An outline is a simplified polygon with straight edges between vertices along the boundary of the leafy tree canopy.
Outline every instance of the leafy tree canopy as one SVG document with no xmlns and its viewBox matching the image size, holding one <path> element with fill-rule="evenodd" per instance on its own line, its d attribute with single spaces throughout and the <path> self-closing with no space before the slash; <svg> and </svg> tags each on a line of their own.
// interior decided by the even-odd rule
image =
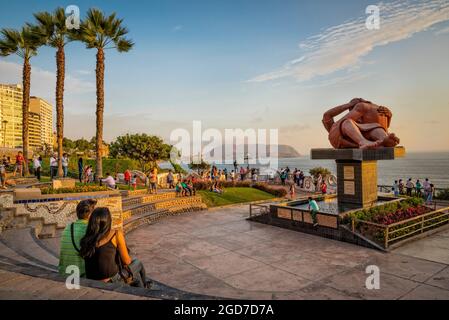
<svg viewBox="0 0 449 320">
<path fill-rule="evenodd" d="M 164 143 L 162 139 L 158 137 L 145 134 L 128 134 L 123 136 L 119 136 L 110 146 L 110 156 L 118 158 L 127 158 L 138 161 L 143 172 L 145 172 L 149 169 L 156 166 L 158 161 L 165 161 L 169 159 L 172 146 Z"/>
</svg>

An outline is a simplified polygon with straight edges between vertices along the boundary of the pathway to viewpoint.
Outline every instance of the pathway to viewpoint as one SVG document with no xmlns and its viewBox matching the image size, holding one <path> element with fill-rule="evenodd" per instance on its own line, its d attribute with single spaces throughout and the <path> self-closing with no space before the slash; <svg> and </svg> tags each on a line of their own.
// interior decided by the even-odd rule
<svg viewBox="0 0 449 320">
<path fill-rule="evenodd" d="M 449 247 L 447 243 L 449 231 L 442 232 L 420 241 L 411 243 L 391 253 L 384 253 L 345 243 L 248 221 L 248 205 L 243 205 L 170 217 L 151 225 L 135 230 L 127 236 L 132 251 L 143 261 L 150 277 L 167 285 L 190 292 L 230 298 L 269 299 L 425 299 L 449 299 Z M 365 284 L 367 276 L 365 272 L 367 265 L 377 265 L 381 270 L 380 290 L 367 290 Z M 426 253 L 418 253 L 426 247 Z"/>
</svg>

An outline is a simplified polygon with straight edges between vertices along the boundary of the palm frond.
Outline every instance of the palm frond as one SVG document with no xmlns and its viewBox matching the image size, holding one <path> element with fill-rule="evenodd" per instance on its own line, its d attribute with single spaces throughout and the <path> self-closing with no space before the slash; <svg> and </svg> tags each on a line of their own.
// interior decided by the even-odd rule
<svg viewBox="0 0 449 320">
<path fill-rule="evenodd" d="M 86 17 L 83 21 L 80 29 L 76 36 L 76 39 L 85 43 L 87 48 L 109 48 L 110 43 L 114 43 L 114 47 L 120 52 L 125 52 L 130 50 L 134 44 L 131 40 L 125 39 L 124 36 L 128 33 L 128 29 L 123 26 L 123 19 L 118 19 L 115 12 L 108 16 L 104 15 L 102 11 L 96 8 L 92 8 L 88 10 Z"/>
</svg>

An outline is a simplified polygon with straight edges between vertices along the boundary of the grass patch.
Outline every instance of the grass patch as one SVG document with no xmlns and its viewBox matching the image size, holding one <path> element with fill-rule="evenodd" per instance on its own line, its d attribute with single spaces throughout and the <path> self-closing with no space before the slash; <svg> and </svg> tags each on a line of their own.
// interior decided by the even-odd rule
<svg viewBox="0 0 449 320">
<path fill-rule="evenodd" d="M 252 188 L 246 188 L 232 187 L 230 188 L 226 188 L 223 194 L 218 194 L 203 190 L 196 192 L 201 196 L 204 203 L 209 207 L 214 207 L 256 201 L 267 200 L 272 199 L 275 197 L 268 193 Z"/>
</svg>

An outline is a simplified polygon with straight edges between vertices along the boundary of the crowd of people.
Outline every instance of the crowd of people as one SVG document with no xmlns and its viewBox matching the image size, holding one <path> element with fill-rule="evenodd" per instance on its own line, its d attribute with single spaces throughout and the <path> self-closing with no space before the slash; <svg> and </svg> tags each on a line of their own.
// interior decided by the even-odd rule
<svg viewBox="0 0 449 320">
<path fill-rule="evenodd" d="M 102 281 L 108 283 L 120 283 L 138 287 L 148 288 L 152 285 L 146 278 L 145 268 L 141 262 L 136 258 L 131 257 L 123 232 L 124 231 L 112 229 L 112 217 L 109 209 L 105 207 L 95 207 L 97 203 L 94 199 L 89 199 L 79 202 L 76 208 L 77 221 L 67 225 L 63 232 L 61 239 L 60 253 L 58 269 L 61 275 L 66 276 L 69 268 L 78 267 L 81 276 L 89 279 Z"/>
<path fill-rule="evenodd" d="M 392 190 L 395 196 L 405 195 L 410 197 L 414 196 L 419 197 L 423 197 L 427 203 L 433 202 L 433 197 L 435 193 L 435 187 L 433 183 L 432 184 L 428 178 L 421 182 L 418 178 L 414 183 L 411 177 L 405 183 L 403 179 L 395 180 L 393 185 Z"/>
</svg>

